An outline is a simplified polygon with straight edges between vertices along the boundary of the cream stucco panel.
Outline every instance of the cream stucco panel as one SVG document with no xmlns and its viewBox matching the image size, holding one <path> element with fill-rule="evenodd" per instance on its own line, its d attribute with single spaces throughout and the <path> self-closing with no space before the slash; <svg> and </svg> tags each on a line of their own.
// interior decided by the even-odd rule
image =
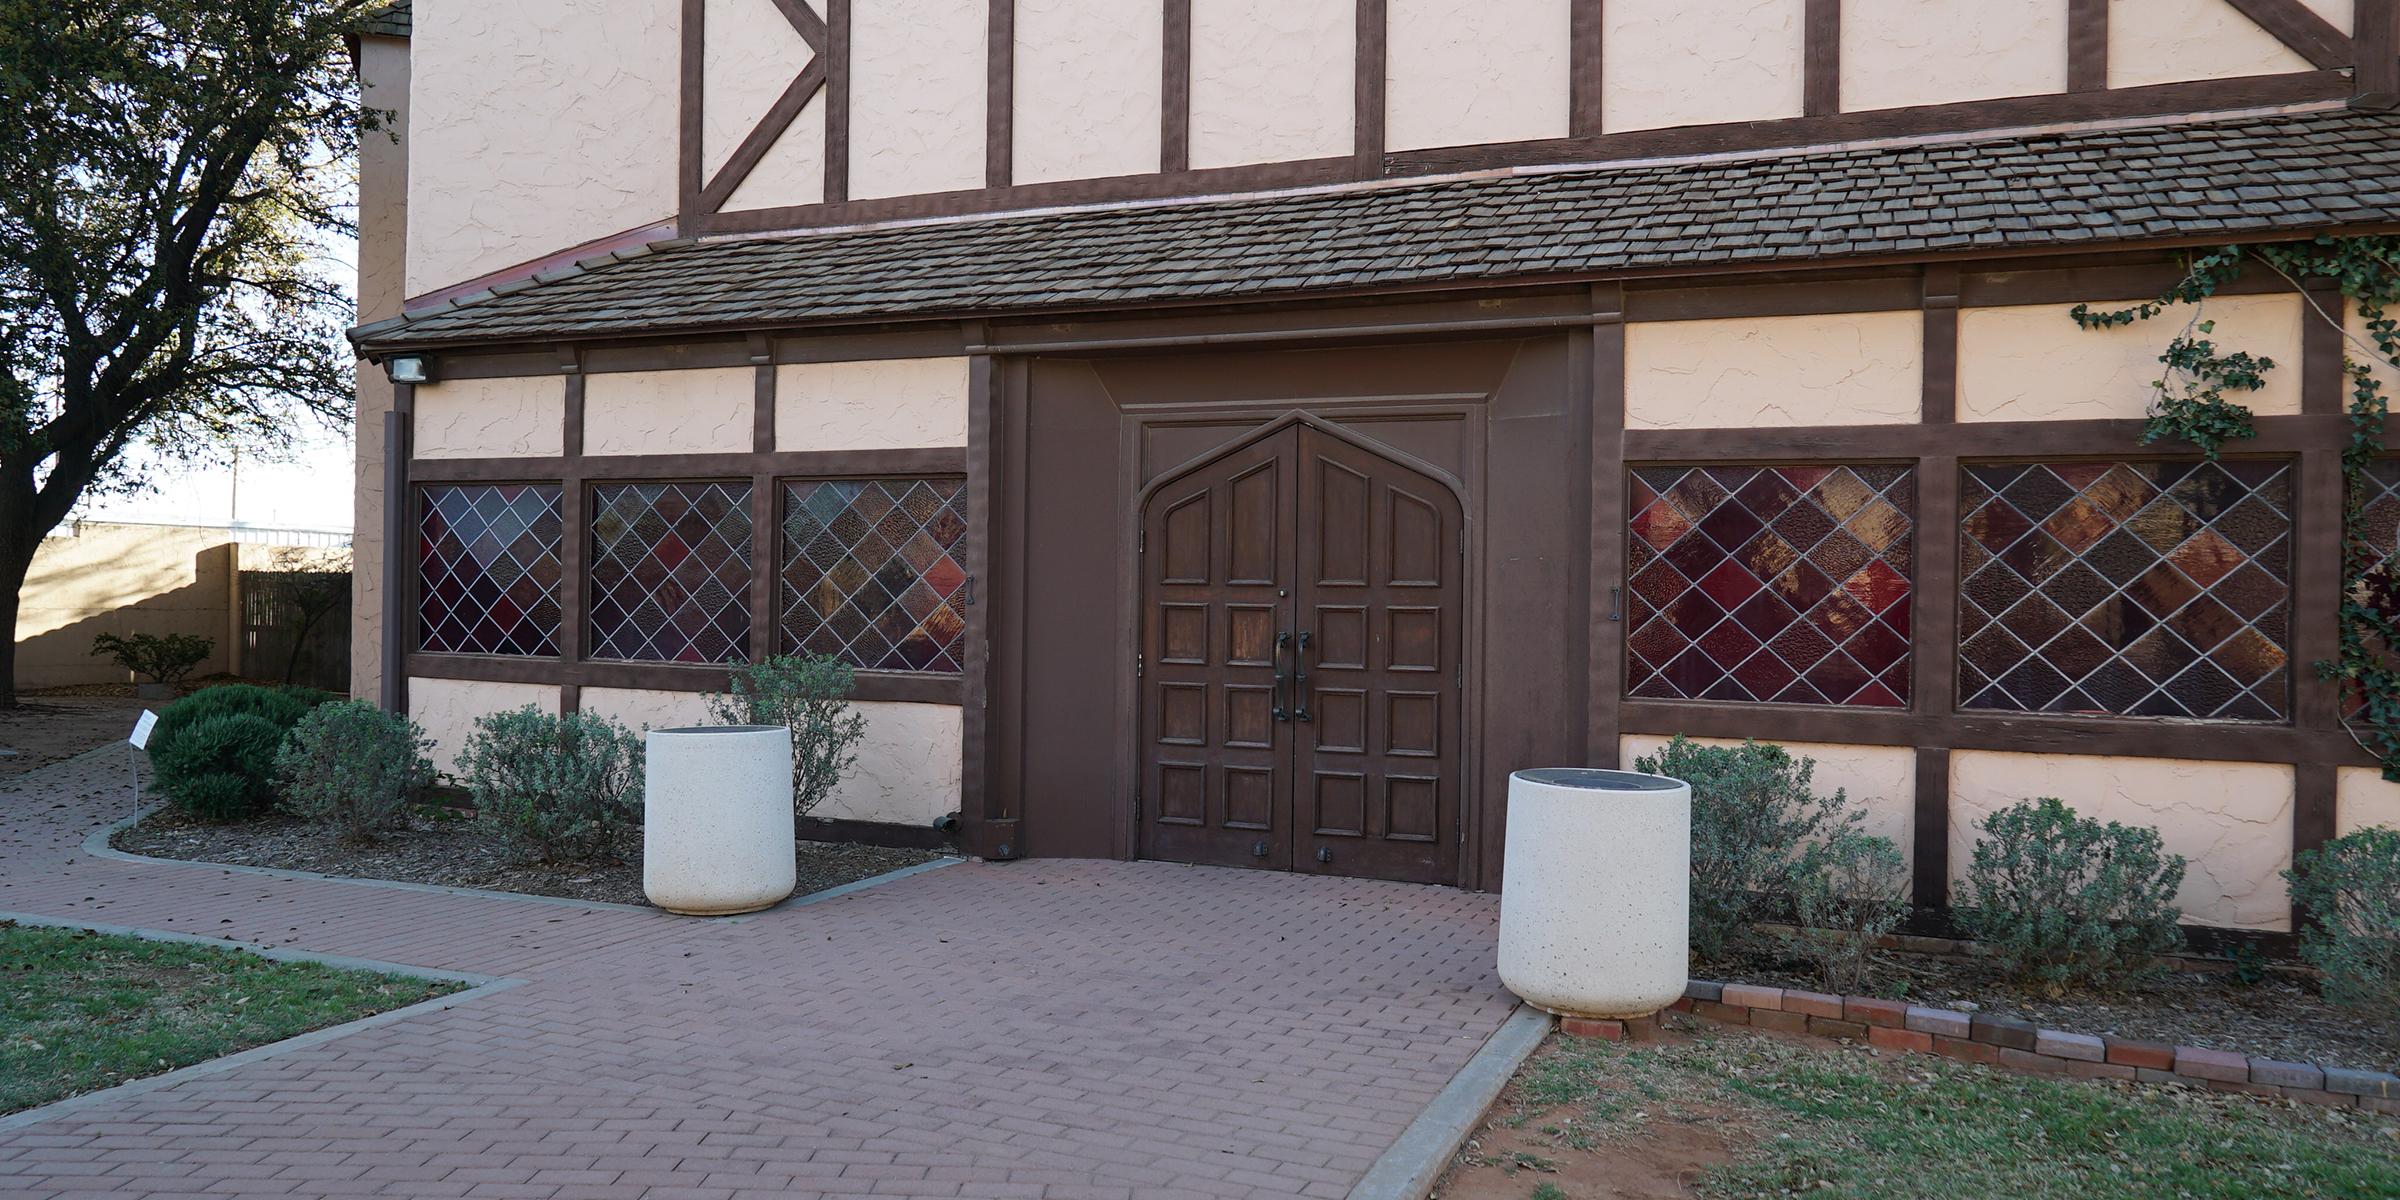
<svg viewBox="0 0 2400 1200">
<path fill-rule="evenodd" d="M 581 711 L 615 720 L 637 733 L 652 729 L 677 728 L 723 723 L 714 720 L 708 711 L 708 693 L 656 690 L 585 687 L 580 694 L 579 707 Z"/>
<path fill-rule="evenodd" d="M 706 0 L 703 28 L 705 37 L 702 113 L 703 170 L 713 176 L 815 54 L 771 0 Z"/>
<path fill-rule="evenodd" d="M 2336 836 L 2378 826 L 2400 830 L 2400 786 L 2384 781 L 2380 768 L 2366 767 L 2341 767 L 2337 773 L 2336 798 Z"/>
<path fill-rule="evenodd" d="M 2288 899 L 2280 872 L 2289 866 L 2295 778 L 2292 768 L 2284 765 L 1956 750 L 1952 755 L 1951 858 L 1953 878 L 1964 880 L 1983 821 L 1992 812 L 2025 799 L 2056 796 L 2086 818 L 2157 828 L 2166 850 L 2189 860 L 2179 901 L 2187 923 L 2249 929 L 2288 930 Z"/>
<path fill-rule="evenodd" d="M 2108 85 L 2117 88 L 2191 80 L 2305 71 L 2312 69 L 2310 63 L 2224 0 L 2111 0 L 2109 18 Z"/>
<path fill-rule="evenodd" d="M 531 705 L 549 714 L 559 712 L 560 690 L 557 686 L 412 677 L 407 683 L 408 713 L 436 745 L 431 755 L 437 771 L 455 778 L 458 758 L 478 718 Z"/>
<path fill-rule="evenodd" d="M 2400 397 L 2400 371 L 2381 352 L 2375 339 L 2368 330 L 2365 319 L 2357 310 L 2356 302 L 2348 302 L 2345 327 L 2353 341 L 2347 341 L 2342 349 L 2347 360 L 2368 365 L 2373 375 L 2381 382 L 2387 397 Z M 2395 319 L 2400 319 L 2400 308 L 2386 314 Z M 2313 311 L 2307 315 L 2310 320 L 2319 319 Z M 2348 391 L 2345 385 L 2345 404 Z"/>
<path fill-rule="evenodd" d="M 824 199 L 827 98 L 821 93 L 806 104 L 795 119 L 727 199 L 724 210 L 730 212 L 820 204 Z"/>
<path fill-rule="evenodd" d="M 1570 0 L 1389 0 L 1387 42 L 1387 147 L 1399 150 L 1562 137 L 1569 133 Z"/>
<path fill-rule="evenodd" d="M 756 374 L 751 367 L 595 374 L 586 377 L 584 449 L 594 455 L 701 453 L 745 453 L 752 449 Z"/>
<path fill-rule="evenodd" d="M 960 808 L 962 765 L 962 709 L 952 705 L 862 701 L 854 705 L 867 720 L 866 733 L 857 750 L 857 763 L 848 777 L 810 815 L 815 817 L 925 826 Z"/>
<path fill-rule="evenodd" d="M 487 0 L 421 0 L 416 9 L 411 92 L 407 288 L 417 295 L 671 217 L 675 213 L 679 66 L 679 5 L 651 0 L 544 0 L 540 3 L 492 3 Z"/>
<path fill-rule="evenodd" d="M 414 402 L 414 455 L 421 458 L 537 457 L 563 453 L 565 386 L 562 376 L 535 376 L 454 381 L 416 387 Z"/>
<path fill-rule="evenodd" d="M 2185 309 L 2150 321 L 2098 331 L 2083 331 L 2070 319 L 2071 304 L 1964 309 L 1960 315 L 1957 414 L 1960 421 L 2139 419 L 2157 394 L 2152 386 L 2162 372 L 2159 356 L 2187 318 Z M 2215 325 L 2211 338 L 2224 350 L 2242 349 L 2275 360 L 2266 389 L 2237 398 L 2261 416 L 2299 413 L 2301 300 L 2294 295 L 2220 296 L 2207 302 L 2202 316 Z"/>
<path fill-rule="evenodd" d="M 791 364 L 779 367 L 776 400 L 777 449 L 787 451 L 890 449 L 964 446 L 968 439 L 968 359 L 940 358 Z"/>
<path fill-rule="evenodd" d="M 1845 0 L 1841 24 L 1841 87 L 1845 112 L 2061 92 L 2067 85 L 2066 0 L 1980 0 L 1972 4 L 1939 4 L 1916 0 Z"/>
<path fill-rule="evenodd" d="M 1868 313 L 1636 323 L 1627 327 L 1627 424 L 1629 428 L 1712 428 L 1912 423 L 1921 411 L 1922 316 L 1912 312 Z"/>
<path fill-rule="evenodd" d="M 1189 145 L 1190 166 L 1200 168 L 1342 156 L 1355 151 L 1353 64 L 1356 44 L 1356 7 L 1352 0 L 1191 0 L 1192 58 Z"/>
<path fill-rule="evenodd" d="M 1892 840 L 1913 872 L 1914 850 L 1915 750 L 1905 747 L 1783 742 L 1762 736 L 1759 741 L 1776 741 L 1794 756 L 1812 759 L 1815 765 L 1811 784 L 1820 795 L 1842 790 L 1851 806 L 1864 815 L 1861 831 Z M 1620 761 L 1630 769 L 1637 757 L 1654 754 L 1672 739 L 1653 735 L 1623 735 L 1620 740 Z M 1739 740 L 1694 738 L 1696 744 L 1719 746 L 1739 745 Z"/>
<path fill-rule="evenodd" d="M 2306 6 L 2328 21 L 2334 28 L 2345 33 L 2353 33 L 2355 21 L 2355 5 L 2353 0 L 2303 0 Z"/>
<path fill-rule="evenodd" d="M 852 7 L 850 153 L 849 191 L 852 198 L 888 197 L 981 188 L 985 183 L 986 108 L 989 9 L 986 0 L 856 0 Z"/>
<path fill-rule="evenodd" d="M 1012 182 L 1027 183 L 1152 173 L 1159 170 L 1163 79 L 1163 23 L 1159 6 L 1112 0 L 1015 0 Z"/>
<path fill-rule="evenodd" d="M 1792 117 L 1803 115 L 1803 0 L 1612 0 L 1604 6 L 1603 72 L 1603 128 L 1605 132 Z"/>
</svg>

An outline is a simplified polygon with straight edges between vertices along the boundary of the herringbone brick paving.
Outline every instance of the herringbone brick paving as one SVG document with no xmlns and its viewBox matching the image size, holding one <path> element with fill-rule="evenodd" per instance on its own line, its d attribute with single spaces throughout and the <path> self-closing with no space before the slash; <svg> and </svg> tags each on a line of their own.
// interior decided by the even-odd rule
<svg viewBox="0 0 2400 1200">
<path fill-rule="evenodd" d="M 839 899 L 727 923 L 98 859 L 79 850 L 87 832 L 131 810 L 125 763 L 109 749 L 23 777 L 0 795 L 0 910 L 187 932 L 527 980 L 525 986 L 0 1134 L 0 1195 L 45 1200 L 74 1196 L 711 1197 L 922 1196 L 1088 1198 L 1342 1196 L 1513 1007 L 1491 971 L 1496 899 L 1436 888 L 1153 864 L 1058 860 L 949 866 Z"/>
</svg>

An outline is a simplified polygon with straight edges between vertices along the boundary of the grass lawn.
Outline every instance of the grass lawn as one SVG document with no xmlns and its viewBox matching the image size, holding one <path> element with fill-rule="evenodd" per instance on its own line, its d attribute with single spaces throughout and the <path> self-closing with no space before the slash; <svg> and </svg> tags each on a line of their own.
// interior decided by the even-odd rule
<svg viewBox="0 0 2400 1200">
<path fill-rule="evenodd" d="M 1753 1032 L 1703 1028 L 1632 1046 L 1556 1037 L 1521 1071 L 1438 1195 L 1556 1200 L 1692 1195 L 1726 1197 L 1788 1196 L 1904 1200 L 1929 1196 L 1973 1200 L 2319 1197 L 2347 1200 L 2400 1196 L 2400 1119 L 2304 1108 L 2189 1090 L 2026 1077 L 1927 1057 L 1805 1045 Z"/>
<path fill-rule="evenodd" d="M 460 990 L 460 984 L 270 960 L 248 952 L 0 922 L 0 1113 L 33 1107 Z"/>
</svg>

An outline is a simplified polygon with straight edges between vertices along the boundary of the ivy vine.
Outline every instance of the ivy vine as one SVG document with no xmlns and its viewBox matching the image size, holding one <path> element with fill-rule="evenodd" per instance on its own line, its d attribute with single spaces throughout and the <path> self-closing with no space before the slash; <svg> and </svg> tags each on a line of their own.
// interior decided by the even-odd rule
<svg viewBox="0 0 2400 1200">
<path fill-rule="evenodd" d="M 2313 318 L 2340 330 L 2345 341 L 2344 374 L 2349 386 L 2349 436 L 2341 457 L 2345 500 L 2337 657 L 2312 664 L 2321 677 L 2344 685 L 2346 731 L 2381 763 L 2385 779 L 2400 783 L 2400 667 L 2394 663 L 2400 640 L 2400 573 L 2390 561 L 2393 548 L 2373 545 L 2364 534 L 2363 517 L 2374 490 L 2368 474 L 2383 453 L 2388 400 L 2372 364 L 2400 365 L 2400 236 L 2322 236 L 2312 241 L 2222 248 L 2193 258 L 2183 279 L 2157 299 L 2124 309 L 2099 311 L 2078 304 L 2071 316 L 2085 330 L 2121 328 L 2185 307 L 2191 315 L 2163 354 L 2142 442 L 2188 441 L 2213 462 L 2226 444 L 2255 436 L 2252 411 L 2227 393 L 2257 392 L 2276 365 L 2270 358 L 2220 350 L 2204 312 L 2209 299 L 2255 264 L 2266 266 L 2301 292 Z M 2364 336 L 2347 328 L 2339 311 L 2329 311 L 2306 286 L 2311 281 L 2330 282 L 2360 313 Z"/>
</svg>

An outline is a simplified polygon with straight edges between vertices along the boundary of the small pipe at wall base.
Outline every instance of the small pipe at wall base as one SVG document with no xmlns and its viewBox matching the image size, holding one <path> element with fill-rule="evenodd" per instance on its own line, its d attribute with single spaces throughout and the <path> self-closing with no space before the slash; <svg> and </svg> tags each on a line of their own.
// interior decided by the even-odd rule
<svg viewBox="0 0 2400 1200">
<path fill-rule="evenodd" d="M 932 823 L 933 828 L 945 834 L 956 834 L 960 827 L 961 813 L 954 811 L 935 819 Z"/>
</svg>

